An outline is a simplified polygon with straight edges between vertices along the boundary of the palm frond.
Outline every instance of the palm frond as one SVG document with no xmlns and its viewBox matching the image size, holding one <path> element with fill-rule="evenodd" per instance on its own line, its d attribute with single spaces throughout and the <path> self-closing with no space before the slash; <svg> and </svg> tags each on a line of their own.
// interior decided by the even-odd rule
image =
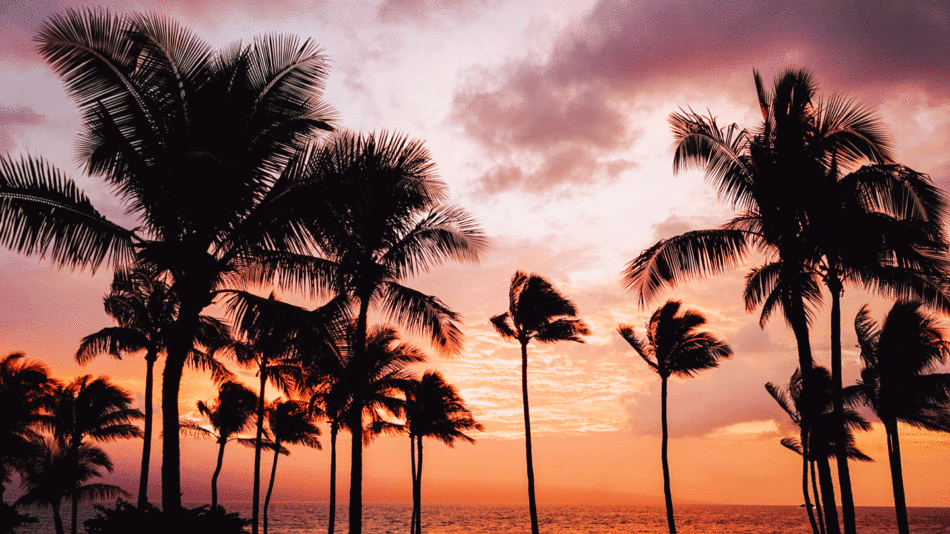
<svg viewBox="0 0 950 534">
<path fill-rule="evenodd" d="M 390 282 L 383 285 L 382 304 L 390 319 L 406 326 L 409 332 L 423 334 L 431 339 L 433 345 L 440 353 L 450 355 L 459 354 L 462 348 L 463 336 L 458 325 L 461 317 L 436 297 L 428 295 L 394 282 Z"/>
</svg>

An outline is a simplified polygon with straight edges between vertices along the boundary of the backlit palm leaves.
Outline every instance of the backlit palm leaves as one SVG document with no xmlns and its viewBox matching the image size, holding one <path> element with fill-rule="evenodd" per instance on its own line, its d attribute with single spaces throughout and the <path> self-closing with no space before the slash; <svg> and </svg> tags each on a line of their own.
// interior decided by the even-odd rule
<svg viewBox="0 0 950 534">
<path fill-rule="evenodd" d="M 701 313 L 686 309 L 680 313 L 680 301 L 669 301 L 654 312 L 646 327 L 646 338 L 638 337 L 631 326 L 621 324 L 618 329 L 621 335 L 661 378 L 661 415 L 662 437 L 661 452 L 667 515 L 670 534 L 675 534 L 676 530 L 672 502 L 668 457 L 667 399 L 667 384 L 670 376 L 688 378 L 703 370 L 718 367 L 720 359 L 730 357 L 733 349 L 710 333 L 697 330 L 707 322 Z"/>
<path fill-rule="evenodd" d="M 274 454 L 269 482 L 263 508 L 263 533 L 268 534 L 268 511 L 276 475 L 278 458 L 281 453 L 290 454 L 287 450 L 282 447 L 283 444 L 304 445 L 312 448 L 322 448 L 318 438 L 321 432 L 314 422 L 314 418 L 305 402 L 290 400 L 276 403 L 271 406 L 267 413 L 268 426 L 274 443 Z"/>
</svg>

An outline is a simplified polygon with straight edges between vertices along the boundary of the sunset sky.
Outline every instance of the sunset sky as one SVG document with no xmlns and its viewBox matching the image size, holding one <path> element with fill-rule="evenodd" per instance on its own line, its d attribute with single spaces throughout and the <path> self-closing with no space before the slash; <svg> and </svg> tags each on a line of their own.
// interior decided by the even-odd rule
<svg viewBox="0 0 950 534">
<path fill-rule="evenodd" d="M 437 296 L 464 316 L 465 350 L 452 361 L 433 356 L 425 368 L 439 369 L 458 389 L 486 430 L 475 445 L 426 444 L 424 502 L 526 503 L 519 349 L 497 336 L 487 319 L 506 310 L 509 281 L 516 269 L 540 273 L 574 301 L 593 332 L 585 344 L 529 346 L 532 425 L 539 504 L 661 502 L 659 380 L 616 332 L 619 323 L 632 324 L 640 334 L 651 311 L 671 297 L 707 315 L 710 329 L 730 342 L 736 354 L 718 368 L 670 385 L 671 469 L 674 501 L 749 504 L 800 504 L 800 459 L 778 443 L 793 432 L 787 417 L 762 387 L 768 381 L 785 384 L 797 365 L 794 340 L 778 316 L 763 330 L 756 314 L 746 314 L 740 297 L 745 269 L 688 284 L 642 310 L 618 282 L 625 264 L 659 239 L 720 224 L 730 215 L 697 171 L 673 175 L 669 113 L 682 109 L 713 113 L 720 123 L 753 127 L 760 119 L 751 74 L 757 68 L 769 82 L 786 67 L 811 68 L 825 96 L 841 91 L 874 108 L 892 136 L 897 160 L 950 187 L 950 12 L 941 0 L 861 2 L 691 1 L 488 0 L 280 1 L 258 2 L 117 0 L 110 2 L 15 0 L 0 2 L 0 154 L 44 156 L 71 174 L 107 217 L 134 225 L 107 187 L 83 174 L 75 155 L 80 115 L 49 67 L 39 59 L 32 39 L 42 21 L 68 7 L 102 6 L 119 12 L 152 11 L 175 17 L 218 48 L 265 33 L 290 33 L 319 42 L 332 62 L 324 99 L 338 111 L 341 128 L 360 132 L 397 131 L 425 141 L 455 202 L 474 214 L 492 242 L 479 265 L 446 265 L 406 284 Z M 82 368 L 72 358 L 81 337 L 111 324 L 101 305 L 111 274 L 61 271 L 44 261 L 2 250 L 0 254 L 0 356 L 17 350 L 47 363 L 58 378 L 106 374 L 142 401 L 145 359 L 101 360 Z M 901 427 L 907 500 L 911 506 L 950 506 L 950 437 Z M 410 501 L 409 439 L 382 438 L 366 449 L 363 498 L 369 501 Z M 278 472 L 277 499 L 326 501 L 330 454 L 323 452 L 294 448 Z M 878 422 L 871 433 L 858 435 L 858 445 L 877 462 L 852 466 L 856 505 L 892 505 L 884 432 Z M 186 501 L 208 501 L 215 445 L 183 438 L 183 489 Z M 848 287 L 843 305 L 845 383 L 854 382 L 860 367 L 852 322 L 865 302 L 880 321 L 891 303 Z M 252 452 L 235 447 L 227 453 L 221 480 L 222 500 L 249 500 Z M 118 467 L 110 479 L 134 491 L 141 443 L 108 445 Z M 195 401 L 215 395 L 209 376 L 188 372 L 182 384 L 181 413 L 196 418 Z M 817 362 L 829 365 L 828 305 L 811 333 Z M 348 438 L 341 439 L 341 498 L 345 498 Z M 152 491 L 157 498 L 160 453 L 155 452 Z M 239 370 L 248 385 L 253 375 Z"/>
</svg>

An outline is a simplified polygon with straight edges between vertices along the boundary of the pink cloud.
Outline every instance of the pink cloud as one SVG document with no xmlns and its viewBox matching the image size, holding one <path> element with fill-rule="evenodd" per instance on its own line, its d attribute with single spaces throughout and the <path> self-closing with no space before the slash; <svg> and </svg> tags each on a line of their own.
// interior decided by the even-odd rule
<svg viewBox="0 0 950 534">
<path fill-rule="evenodd" d="M 31 108 L 21 106 L 11 107 L 0 105 L 0 153 L 6 153 L 16 147 L 16 136 L 19 129 L 24 126 L 29 126 L 38 125 L 46 122 L 47 117 Z"/>
<path fill-rule="evenodd" d="M 384 0 L 377 9 L 377 17 L 380 21 L 388 23 L 401 23 L 408 22 L 427 23 L 439 18 L 449 17 L 464 19 L 469 17 L 476 13 L 490 8 L 495 2 L 477 1 L 422 0 L 421 0 Z"/>
</svg>

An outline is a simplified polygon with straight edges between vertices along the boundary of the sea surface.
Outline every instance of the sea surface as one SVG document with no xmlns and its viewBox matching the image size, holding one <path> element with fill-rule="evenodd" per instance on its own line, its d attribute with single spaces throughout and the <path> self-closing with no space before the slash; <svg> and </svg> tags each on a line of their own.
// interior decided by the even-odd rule
<svg viewBox="0 0 950 534">
<path fill-rule="evenodd" d="M 811 534 L 806 512 L 798 507 L 787 506 L 682 505 L 676 508 L 677 531 L 682 534 L 696 533 L 761 534 Z M 540 530 L 546 534 L 668 533 L 664 508 L 660 506 L 577 506 L 539 507 Z M 531 532 L 527 506 L 423 505 L 423 532 L 429 534 L 518 534 Z M 326 531 L 329 506 L 325 503 L 295 502 L 274 502 L 269 513 L 269 534 L 314 534 Z M 407 504 L 366 504 L 364 508 L 364 532 L 368 534 L 408 533 L 411 506 Z M 950 508 L 910 508 L 910 531 L 917 534 L 950 534 Z M 893 508 L 859 507 L 857 511 L 858 532 L 862 534 L 879 534 L 896 532 Z M 41 523 L 16 530 L 23 534 L 45 534 L 53 531 L 50 518 L 44 509 L 29 509 L 29 513 L 41 517 Z M 229 511 L 239 512 L 243 517 L 251 517 L 250 503 L 221 503 Z M 346 532 L 347 511 L 344 505 L 338 509 L 336 520 L 337 532 Z M 93 511 L 85 506 L 80 515 L 81 520 Z M 69 528 L 68 509 L 63 520 Z"/>
</svg>

